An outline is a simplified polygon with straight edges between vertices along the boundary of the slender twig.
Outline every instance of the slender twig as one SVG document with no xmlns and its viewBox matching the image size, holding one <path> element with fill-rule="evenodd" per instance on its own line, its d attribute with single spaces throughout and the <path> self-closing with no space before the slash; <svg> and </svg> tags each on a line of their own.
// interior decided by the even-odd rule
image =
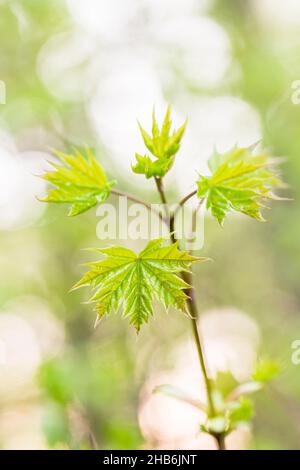
<svg viewBox="0 0 300 470">
<path fill-rule="evenodd" d="M 195 190 L 193 191 L 187 195 L 182 199 L 180 201 L 178 205 L 180 206 L 178 207 L 181 207 L 191 198 L 195 195 L 197 194 L 197 190 Z"/>
<path fill-rule="evenodd" d="M 163 182 L 162 178 L 158 177 L 155 177 L 155 181 L 159 195 L 160 195 L 161 201 L 164 205 L 165 213 L 165 218 L 168 222 L 170 217 L 168 206 L 166 197 L 164 189 Z M 170 222 L 167 223 L 170 225 Z"/>
<path fill-rule="evenodd" d="M 192 329 L 195 342 L 197 349 L 201 370 L 203 375 L 206 388 L 208 407 L 208 412 L 209 416 L 216 416 L 216 412 L 213 400 L 213 396 L 211 382 L 208 376 L 203 349 L 197 324 L 198 312 L 193 288 L 189 287 L 186 291 L 187 297 L 188 295 L 187 302 L 191 317 Z M 156 185 L 162 202 L 163 204 L 167 205 L 167 201 L 163 186 L 162 179 L 160 178 L 155 178 Z M 175 212 L 171 215 L 169 223 L 170 237 L 172 242 L 176 242 L 176 237 L 174 231 Z M 223 434 L 213 434 L 216 440 L 219 450 L 225 450 L 224 436 Z M 191 286 L 192 284 L 191 273 L 187 272 L 182 272 L 182 277 L 185 282 Z M 181 206 L 198 191 L 194 191 L 181 200 L 179 204 Z"/>
<path fill-rule="evenodd" d="M 192 215 L 192 221 L 191 234 L 189 235 L 193 236 L 193 238 L 187 238 L 187 241 L 194 241 L 194 236 L 196 229 L 197 215 L 201 207 L 205 200 L 205 198 L 202 198 L 198 203 L 196 208 L 193 210 Z M 170 232 L 174 234 L 174 239 L 176 239 L 175 226 L 175 219 L 179 209 L 180 209 L 180 206 L 179 206 L 170 214 L 169 219 Z"/>
<path fill-rule="evenodd" d="M 148 208 L 150 210 L 152 209 L 150 204 L 140 199 L 135 196 L 125 192 L 119 190 L 114 188 L 113 188 L 110 190 L 111 194 L 114 194 L 118 196 L 125 197 L 133 202 L 141 204 Z"/>
<path fill-rule="evenodd" d="M 192 216 L 192 233 L 194 233 L 196 229 L 197 217 L 199 211 L 205 200 L 205 198 L 201 198 L 198 203 L 196 208 L 194 210 Z"/>
<path fill-rule="evenodd" d="M 175 218 L 179 210 L 183 207 L 185 203 L 195 195 L 197 194 L 197 190 L 194 190 L 194 191 L 185 196 L 183 199 L 181 199 L 176 208 L 172 213 L 170 216 L 170 222 L 171 232 L 175 232 L 174 231 Z M 200 202 L 200 206 L 202 204 L 203 200 L 203 198 Z"/>
<path fill-rule="evenodd" d="M 114 188 L 110 190 L 111 194 L 113 194 L 120 197 L 125 197 L 129 200 L 136 203 L 140 204 L 147 208 L 149 211 L 155 213 L 164 223 L 168 223 L 167 222 L 161 213 L 157 210 L 150 204 L 140 199 L 135 196 L 117 189 Z"/>
<path fill-rule="evenodd" d="M 192 328 L 194 338 L 196 345 L 201 368 L 203 375 L 206 388 L 207 397 L 209 409 L 209 414 L 213 416 L 215 415 L 215 409 L 212 396 L 212 391 L 210 379 L 209 379 L 205 362 L 204 354 L 199 332 L 197 324 L 198 312 L 193 287 L 191 287 L 186 290 L 186 293 L 188 296 L 187 302 L 191 316 Z M 183 272 L 182 277 L 185 282 L 191 286 L 192 284 L 192 278 L 191 273 L 187 272 Z M 173 236 L 171 233 L 171 240 L 174 241 Z"/>
</svg>

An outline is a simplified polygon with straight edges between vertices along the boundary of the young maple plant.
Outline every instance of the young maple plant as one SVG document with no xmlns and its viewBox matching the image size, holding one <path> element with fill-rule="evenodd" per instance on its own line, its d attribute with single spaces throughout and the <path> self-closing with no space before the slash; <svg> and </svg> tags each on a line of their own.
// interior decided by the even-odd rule
<svg viewBox="0 0 300 470">
<path fill-rule="evenodd" d="M 219 373 L 213 380 L 208 373 L 197 324 L 198 312 L 194 294 L 191 268 L 193 263 L 205 261 L 180 248 L 181 240 L 177 240 L 174 225 L 176 210 L 171 211 L 167 207 L 163 220 L 168 226 L 171 240 L 159 239 L 150 240 L 144 249 L 138 254 L 123 246 L 113 246 L 103 249 L 94 249 L 103 259 L 88 264 L 89 269 L 73 289 L 89 285 L 93 291 L 90 301 L 96 305 L 97 321 L 112 311 L 120 310 L 138 332 L 153 314 L 153 298 L 157 299 L 167 308 L 172 307 L 186 313 L 191 325 L 206 390 L 206 402 L 202 403 L 195 397 L 189 397 L 185 392 L 170 385 L 157 386 L 156 391 L 188 403 L 206 412 L 206 421 L 198 428 L 214 437 L 218 448 L 225 449 L 225 436 L 238 427 L 250 424 L 253 414 L 253 404 L 248 395 L 259 390 L 278 373 L 278 363 L 268 360 L 260 361 L 255 368 L 251 379 L 246 383 L 238 383 L 230 373 Z M 282 185 L 276 170 L 277 162 L 264 151 L 259 153 L 256 145 L 248 148 L 235 148 L 223 154 L 214 153 L 208 163 L 211 174 L 207 176 L 200 175 L 195 184 L 196 189 L 178 202 L 181 208 L 191 197 L 197 197 L 206 207 L 222 226 L 229 212 L 239 212 L 259 221 L 264 221 L 261 211 L 271 199 L 281 199 L 273 194 L 273 189 Z M 52 163 L 54 169 L 41 176 L 54 186 L 42 202 L 70 204 L 69 216 L 76 216 L 107 200 L 110 194 L 126 196 L 130 200 L 142 203 L 151 211 L 151 204 L 114 188 L 117 181 L 108 179 L 104 170 L 89 149 L 82 153 L 75 149 L 73 153 L 54 152 L 60 163 Z M 186 121 L 178 130 L 171 131 L 170 107 L 168 107 L 160 129 L 153 111 L 151 135 L 139 125 L 144 144 L 151 155 L 136 155 L 136 162 L 132 167 L 133 172 L 154 179 L 162 203 L 168 205 L 163 185 L 164 177 L 171 169 L 179 149 L 186 125 Z"/>
</svg>

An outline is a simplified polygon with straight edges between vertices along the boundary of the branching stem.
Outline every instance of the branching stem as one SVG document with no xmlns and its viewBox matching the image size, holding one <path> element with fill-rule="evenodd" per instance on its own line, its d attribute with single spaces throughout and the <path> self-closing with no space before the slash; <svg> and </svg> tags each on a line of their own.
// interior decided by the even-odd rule
<svg viewBox="0 0 300 470">
<path fill-rule="evenodd" d="M 197 194 L 197 190 L 195 190 L 191 192 L 182 199 L 181 199 L 179 203 L 179 207 L 181 207 L 191 198 L 195 195 Z"/>
<path fill-rule="evenodd" d="M 174 230 L 175 219 L 177 211 L 191 198 L 196 195 L 197 191 L 193 191 L 180 200 L 177 209 L 170 214 L 168 207 L 167 199 L 165 193 L 162 178 L 155 177 L 155 182 L 161 201 L 164 205 L 165 209 L 165 214 L 163 215 L 159 212 L 150 204 L 140 199 L 133 195 L 121 191 L 117 189 L 111 189 L 111 193 L 121 197 L 125 197 L 129 200 L 136 203 L 141 204 L 146 207 L 150 211 L 155 212 L 162 221 L 168 225 L 170 233 L 170 237 L 173 243 L 176 241 L 176 238 Z M 208 408 L 208 413 L 211 417 L 216 416 L 216 412 L 213 400 L 213 396 L 210 378 L 208 376 L 203 349 L 197 324 L 198 312 L 193 288 L 191 287 L 186 292 L 188 296 L 187 302 L 191 317 L 192 331 L 197 350 L 201 369 L 204 379 L 206 389 Z M 219 450 L 225 450 L 224 434 L 214 434 Z M 182 276 L 183 280 L 190 285 L 192 285 L 192 281 L 191 274 L 183 271 Z"/>
<path fill-rule="evenodd" d="M 216 416 L 216 412 L 213 400 L 213 396 L 210 378 L 208 376 L 203 349 L 197 324 L 198 312 L 193 287 L 187 289 L 187 293 L 188 297 L 187 302 L 191 317 L 192 328 L 194 340 L 196 345 L 201 369 L 204 379 L 206 389 L 208 408 L 208 414 L 212 417 Z M 173 212 L 169 218 L 169 212 L 167 206 L 167 201 L 163 186 L 163 182 L 161 178 L 155 178 L 156 185 L 162 202 L 166 208 L 166 218 L 169 219 L 169 228 L 171 241 L 174 243 L 177 240 L 174 232 L 174 225 L 176 212 Z M 224 434 L 214 434 L 219 450 L 225 450 Z M 183 272 L 182 277 L 185 282 L 192 286 L 192 278 L 191 273 Z M 197 191 L 193 191 L 180 201 L 179 206 L 183 206 L 187 201 L 197 193 Z"/>
</svg>

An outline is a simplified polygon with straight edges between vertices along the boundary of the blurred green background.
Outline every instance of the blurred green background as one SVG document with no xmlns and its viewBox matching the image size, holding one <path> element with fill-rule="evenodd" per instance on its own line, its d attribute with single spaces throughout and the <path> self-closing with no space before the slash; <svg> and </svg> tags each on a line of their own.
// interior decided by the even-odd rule
<svg viewBox="0 0 300 470">
<path fill-rule="evenodd" d="M 269 223 L 261 224 L 243 217 L 230 217 L 222 230 L 208 215 L 205 222 L 205 244 L 200 253 L 215 260 L 196 268 L 195 283 L 208 362 L 211 372 L 230 370 L 239 381 L 247 379 L 258 356 L 276 357 L 282 366 L 281 374 L 268 390 L 259 394 L 252 431 L 238 430 L 227 439 L 229 448 L 280 449 L 300 449 L 300 367 L 291 363 L 292 342 L 300 337 L 300 252 L 299 248 L 300 108 L 293 83 L 300 78 L 300 3 L 296 0 L 188 0 L 184 2 L 177 0 L 43 0 L 0 0 L 0 28 L 1 34 L 0 79 L 6 85 L 6 104 L 0 104 L 0 445 L 3 449 L 64 448 L 134 449 L 139 448 L 213 448 L 214 442 L 198 432 L 202 416 L 187 405 L 151 393 L 155 385 L 168 382 L 182 387 L 195 396 L 204 393 L 187 319 L 178 312 L 164 313 L 158 306 L 153 319 L 138 337 L 120 315 L 110 315 L 94 330 L 94 314 L 90 306 L 84 305 L 88 292 L 67 293 L 84 270 L 80 265 L 88 256 L 80 249 L 110 243 L 98 239 L 96 232 L 97 218 L 94 210 L 78 218 L 67 218 L 65 207 L 47 207 L 37 202 L 35 196 L 45 192 L 44 182 L 37 178 L 50 158 L 50 148 L 64 149 L 67 144 L 92 146 L 110 176 L 117 177 L 119 187 L 155 202 L 159 201 L 152 183 L 130 172 L 130 165 L 142 145 L 135 118 L 148 126 L 153 104 L 160 114 L 168 102 L 172 104 L 176 124 L 189 116 L 188 130 L 171 176 L 166 181 L 169 198 L 175 201 L 190 191 L 197 171 L 206 172 L 206 161 L 213 149 L 226 150 L 235 144 L 248 145 L 261 139 L 274 155 L 287 157 L 281 169 L 288 187 L 285 193 L 293 201 L 276 203 L 265 215 Z M 132 241 L 130 247 L 141 249 L 143 241 Z"/>
</svg>

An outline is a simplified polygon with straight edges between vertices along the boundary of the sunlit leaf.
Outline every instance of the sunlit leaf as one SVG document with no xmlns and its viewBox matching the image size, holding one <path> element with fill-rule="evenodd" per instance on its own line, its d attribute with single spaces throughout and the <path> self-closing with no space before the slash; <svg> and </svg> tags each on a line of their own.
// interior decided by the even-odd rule
<svg viewBox="0 0 300 470">
<path fill-rule="evenodd" d="M 171 111 L 170 106 L 168 106 L 161 129 L 159 129 L 156 119 L 154 111 L 152 117 L 152 135 L 150 136 L 142 126 L 138 123 L 143 140 L 147 148 L 156 159 L 157 160 L 152 160 L 148 155 L 142 156 L 136 153 L 136 164 L 132 166 L 134 173 L 143 174 L 148 178 L 155 177 L 163 177 L 173 165 L 175 155 L 178 151 L 180 147 L 180 143 L 184 133 L 187 121 L 178 129 L 171 132 Z"/>
<path fill-rule="evenodd" d="M 235 148 L 224 154 L 219 154 L 215 153 L 209 160 L 209 167 L 212 173 L 212 176 L 200 176 L 197 182 L 198 188 L 198 197 L 201 199 L 206 198 L 206 206 L 221 225 L 229 212 L 234 211 L 242 213 L 260 221 L 264 221 L 261 210 L 269 199 L 280 199 L 272 193 L 272 189 L 281 186 L 281 180 L 273 169 L 274 161 L 265 153 L 257 154 L 253 154 L 254 148 Z"/>
<path fill-rule="evenodd" d="M 149 242 L 144 250 L 138 254 L 126 248 L 120 247 L 112 247 L 104 249 L 94 250 L 105 255 L 105 259 L 97 262 L 89 263 L 90 269 L 74 287 L 91 286 L 96 291 L 90 300 L 97 303 L 96 310 L 99 318 L 113 310 L 121 309 L 124 316 L 129 317 L 131 323 L 139 331 L 142 324 L 147 322 L 149 318 L 153 313 L 152 301 L 154 296 L 167 308 L 172 306 L 182 311 L 186 311 L 186 302 L 187 296 L 183 290 L 189 287 L 187 283 L 182 280 L 179 273 L 190 268 L 191 263 L 202 259 L 191 256 L 187 252 L 178 250 L 178 243 L 167 246 L 164 239 L 157 239 Z"/>
<path fill-rule="evenodd" d="M 115 183 L 112 181 L 108 181 L 105 172 L 90 150 L 86 150 L 86 156 L 75 149 L 74 154 L 67 154 L 57 151 L 53 153 L 62 161 L 63 165 L 50 162 L 55 169 L 46 173 L 41 177 L 57 188 L 50 189 L 47 196 L 41 199 L 42 202 L 72 204 L 68 216 L 74 216 L 84 212 L 107 199 L 110 193 L 110 187 Z"/>
</svg>

